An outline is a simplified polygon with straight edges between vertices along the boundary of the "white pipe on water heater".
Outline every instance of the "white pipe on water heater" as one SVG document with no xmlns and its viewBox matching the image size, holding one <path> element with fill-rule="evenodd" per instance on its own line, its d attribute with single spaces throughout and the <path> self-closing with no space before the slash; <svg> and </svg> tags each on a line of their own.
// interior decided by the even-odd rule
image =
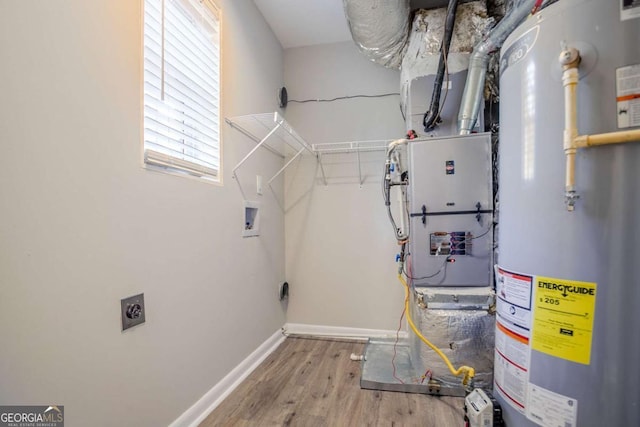
<svg viewBox="0 0 640 427">
<path fill-rule="evenodd" d="M 562 79 L 564 88 L 565 112 L 565 126 L 563 136 L 563 145 L 566 161 L 565 201 L 568 211 L 573 211 L 577 200 L 579 196 L 576 191 L 575 186 L 576 152 L 578 148 L 586 148 L 601 145 L 616 144 L 640 141 L 640 130 L 619 131 L 593 135 L 579 135 L 577 118 L 578 114 L 577 89 L 579 81 L 579 74 L 578 69 L 580 62 L 580 52 L 574 48 L 566 48 L 560 54 L 559 61 L 563 69 Z"/>
</svg>

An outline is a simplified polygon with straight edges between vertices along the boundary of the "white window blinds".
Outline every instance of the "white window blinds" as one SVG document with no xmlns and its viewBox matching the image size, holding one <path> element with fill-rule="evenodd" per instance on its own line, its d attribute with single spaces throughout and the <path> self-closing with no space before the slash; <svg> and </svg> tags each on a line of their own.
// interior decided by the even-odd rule
<svg viewBox="0 0 640 427">
<path fill-rule="evenodd" d="M 145 0 L 144 5 L 144 155 L 145 163 L 175 171 L 179 171 L 202 177 L 217 178 L 220 166 L 220 32 L 219 10 L 209 0 Z"/>
</svg>

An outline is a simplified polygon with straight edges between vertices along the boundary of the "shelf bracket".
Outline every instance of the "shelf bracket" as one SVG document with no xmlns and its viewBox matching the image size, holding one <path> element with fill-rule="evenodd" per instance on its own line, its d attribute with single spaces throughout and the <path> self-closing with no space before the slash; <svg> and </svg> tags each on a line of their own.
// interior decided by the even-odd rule
<svg viewBox="0 0 640 427">
<path fill-rule="evenodd" d="M 355 146 L 357 157 L 358 164 L 359 184 L 360 188 L 362 188 L 363 182 L 361 169 L 361 165 L 360 152 L 358 144 L 356 142 Z"/>
<path fill-rule="evenodd" d="M 225 122 L 238 131 L 256 143 L 260 143 L 260 139 L 242 127 L 238 125 L 228 118 L 225 118 Z M 284 156 L 280 153 L 271 147 L 267 143 L 263 147 L 275 155 L 280 156 L 278 157 L 284 158 Z"/>
<path fill-rule="evenodd" d="M 306 148 L 302 147 L 282 168 L 267 182 L 270 186 L 272 182 L 296 159 L 303 153 Z"/>
<path fill-rule="evenodd" d="M 323 182 L 326 187 L 328 185 L 322 161 L 322 153 L 317 153 L 316 156 L 316 158 L 319 164 L 323 179 Z"/>
<path fill-rule="evenodd" d="M 239 167 L 250 157 L 252 156 L 254 152 L 258 150 L 262 145 L 264 145 L 267 140 L 279 129 L 282 124 L 282 122 L 278 122 L 274 128 L 251 150 L 236 166 L 233 170 L 233 176 L 237 178 L 236 172 Z"/>
</svg>

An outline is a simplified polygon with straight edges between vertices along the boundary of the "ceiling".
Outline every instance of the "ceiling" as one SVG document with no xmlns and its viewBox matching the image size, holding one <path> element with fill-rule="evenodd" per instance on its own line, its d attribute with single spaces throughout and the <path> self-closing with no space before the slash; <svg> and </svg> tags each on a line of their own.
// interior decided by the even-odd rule
<svg viewBox="0 0 640 427">
<path fill-rule="evenodd" d="M 342 42 L 351 40 L 351 36 L 344 12 L 343 0 L 253 0 L 280 42 L 285 49 L 289 48 L 321 44 Z M 448 0 L 410 0 L 411 9 L 443 7 L 447 6 Z"/>
<path fill-rule="evenodd" d="M 343 0 L 253 0 L 285 49 L 295 47 L 341 42 L 351 40 L 351 36 L 345 16 L 343 6 Z"/>
</svg>

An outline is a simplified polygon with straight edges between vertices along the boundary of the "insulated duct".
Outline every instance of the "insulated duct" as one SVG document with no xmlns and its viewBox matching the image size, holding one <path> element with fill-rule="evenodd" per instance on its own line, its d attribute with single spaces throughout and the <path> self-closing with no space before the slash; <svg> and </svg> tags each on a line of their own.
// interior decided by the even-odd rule
<svg viewBox="0 0 640 427">
<path fill-rule="evenodd" d="M 389 0 L 381 1 L 361 0 L 344 0 L 344 7 L 352 37 L 360 51 L 373 61 L 386 67 L 398 69 L 402 61 L 408 38 L 410 21 L 410 0 Z"/>
<path fill-rule="evenodd" d="M 458 118 L 458 127 L 460 136 L 470 134 L 477 120 L 482 102 L 487 68 L 489 61 L 489 54 L 499 49 L 509 35 L 531 11 L 537 0 L 524 0 L 505 16 L 483 41 L 476 45 L 470 59 L 469 68 Z"/>
<path fill-rule="evenodd" d="M 455 366 L 468 364 L 475 369 L 474 386 L 491 390 L 493 383 L 493 367 L 495 347 L 495 317 L 491 307 L 495 303 L 490 288 L 480 288 L 473 290 L 458 288 L 455 294 L 436 288 L 418 288 L 412 293 L 410 310 L 416 326 L 427 335 L 434 344 L 439 347 Z M 409 339 L 410 354 L 414 377 L 419 378 L 430 370 L 430 377 L 447 389 L 454 389 L 460 386 L 460 378 L 451 374 L 442 359 L 429 348 L 423 345 L 414 334 L 410 334 Z"/>
</svg>

